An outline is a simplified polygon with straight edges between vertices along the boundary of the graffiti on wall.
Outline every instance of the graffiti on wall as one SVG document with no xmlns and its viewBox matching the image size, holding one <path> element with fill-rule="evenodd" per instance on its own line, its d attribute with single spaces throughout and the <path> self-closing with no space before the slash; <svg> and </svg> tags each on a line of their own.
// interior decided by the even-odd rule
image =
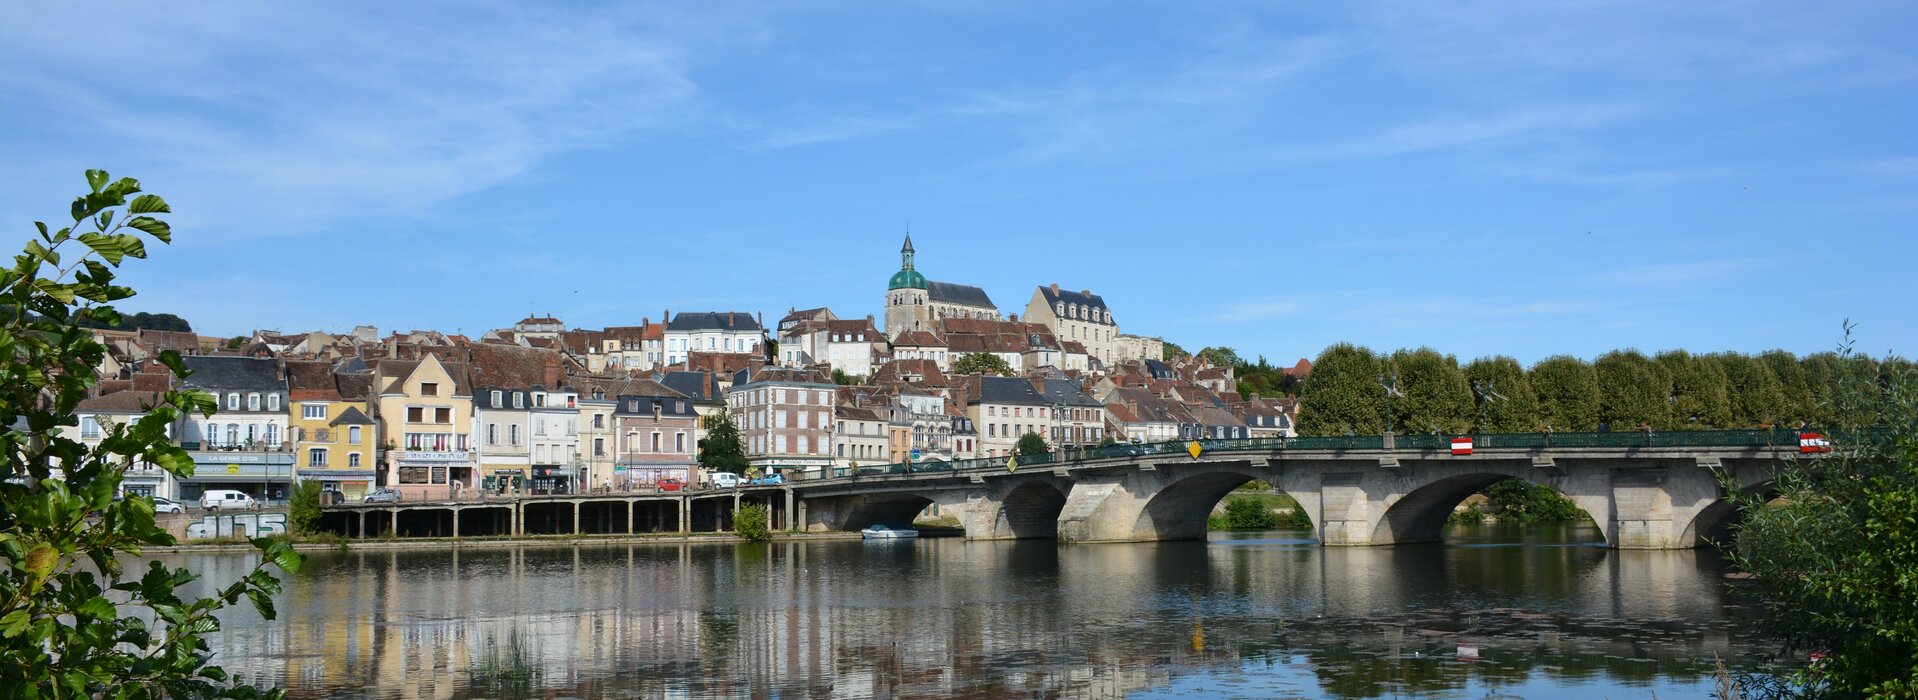
<svg viewBox="0 0 1918 700">
<path fill-rule="evenodd" d="M 286 513 L 249 513 L 228 515 L 207 515 L 196 521 L 188 524 L 186 530 L 187 540 L 234 536 L 250 538 L 286 534 Z"/>
</svg>

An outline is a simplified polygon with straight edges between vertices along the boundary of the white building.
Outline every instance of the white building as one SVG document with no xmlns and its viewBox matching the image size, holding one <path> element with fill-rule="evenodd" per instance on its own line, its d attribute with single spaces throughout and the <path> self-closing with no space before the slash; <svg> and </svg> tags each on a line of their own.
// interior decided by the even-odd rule
<svg viewBox="0 0 1918 700">
<path fill-rule="evenodd" d="M 727 312 L 692 312 L 670 317 L 663 333 L 665 360 L 666 365 L 681 365 L 685 363 L 689 352 L 750 353 L 761 347 L 767 339 L 763 326 L 753 314 L 731 311 Z"/>
</svg>

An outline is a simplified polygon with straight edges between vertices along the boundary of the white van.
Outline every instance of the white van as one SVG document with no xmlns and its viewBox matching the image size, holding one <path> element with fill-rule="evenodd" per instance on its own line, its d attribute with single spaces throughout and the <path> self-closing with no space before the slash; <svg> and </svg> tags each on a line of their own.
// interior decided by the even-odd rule
<svg viewBox="0 0 1918 700">
<path fill-rule="evenodd" d="M 738 486 L 741 481 L 740 477 L 736 474 L 728 472 L 719 472 L 710 474 L 710 479 L 713 487 L 718 488 L 734 488 Z"/>
<path fill-rule="evenodd" d="M 220 490 L 216 489 L 205 491 L 200 501 L 201 508 L 208 510 L 251 510 L 260 508 L 260 504 L 248 494 L 233 490 Z"/>
</svg>

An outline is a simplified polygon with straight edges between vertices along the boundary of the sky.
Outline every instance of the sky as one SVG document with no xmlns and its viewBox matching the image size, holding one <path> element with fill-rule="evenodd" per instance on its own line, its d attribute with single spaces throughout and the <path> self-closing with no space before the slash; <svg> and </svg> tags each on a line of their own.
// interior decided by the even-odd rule
<svg viewBox="0 0 1918 700">
<path fill-rule="evenodd" d="M 92 167 L 135 178 L 173 204 L 175 241 L 126 266 L 123 280 L 141 292 L 121 310 L 179 313 L 201 333 L 426 328 L 476 335 L 537 312 L 581 328 L 636 324 L 670 309 L 763 311 L 769 323 L 792 308 L 829 307 L 842 318 L 878 315 L 908 229 L 928 278 L 982 286 L 1005 313 L 1020 313 L 1038 285 L 1098 292 L 1125 331 L 1287 363 L 1343 341 L 1384 349 L 1425 346 L 1461 356 L 1593 356 L 1615 348 L 1815 352 L 1833 348 L 1850 318 L 1862 351 L 1909 353 L 1918 343 L 1918 226 L 1918 5 L 1906 2 L 1205 3 L 785 2 L 764 3 L 210 2 L 0 3 L 0 218 L 23 244 L 34 220 L 57 221 Z"/>
</svg>

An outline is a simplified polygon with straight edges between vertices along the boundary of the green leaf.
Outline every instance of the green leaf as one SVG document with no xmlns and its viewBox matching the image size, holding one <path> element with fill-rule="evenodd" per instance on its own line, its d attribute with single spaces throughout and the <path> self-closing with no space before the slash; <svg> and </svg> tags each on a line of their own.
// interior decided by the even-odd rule
<svg viewBox="0 0 1918 700">
<path fill-rule="evenodd" d="M 263 618 L 271 620 L 277 616 L 271 597 L 262 591 L 250 590 L 247 595 L 251 603 Z"/>
<path fill-rule="evenodd" d="M 37 241 L 28 240 L 25 247 L 28 253 L 41 260 L 49 264 L 59 265 L 60 257 L 57 252 L 47 248 Z"/>
<path fill-rule="evenodd" d="M 31 623 L 31 615 L 27 609 L 18 609 L 0 618 L 0 635 L 9 638 L 17 637 L 27 631 Z"/>
<path fill-rule="evenodd" d="M 109 175 L 106 171 L 93 169 L 86 170 L 86 178 L 92 191 L 97 193 L 106 185 L 109 179 Z"/>
<path fill-rule="evenodd" d="M 147 233 L 164 242 L 171 243 L 171 230 L 168 224 L 160 220 L 145 216 L 138 216 L 127 221 L 126 225 Z"/>
<path fill-rule="evenodd" d="M 82 233 L 79 237 L 80 242 L 90 248 L 108 263 L 116 266 L 120 264 L 127 253 L 121 237 L 98 233 Z"/>
<path fill-rule="evenodd" d="M 135 198 L 130 205 L 129 212 L 133 214 L 160 213 L 170 213 L 170 209 L 167 203 L 158 195 L 146 194 Z"/>
</svg>

